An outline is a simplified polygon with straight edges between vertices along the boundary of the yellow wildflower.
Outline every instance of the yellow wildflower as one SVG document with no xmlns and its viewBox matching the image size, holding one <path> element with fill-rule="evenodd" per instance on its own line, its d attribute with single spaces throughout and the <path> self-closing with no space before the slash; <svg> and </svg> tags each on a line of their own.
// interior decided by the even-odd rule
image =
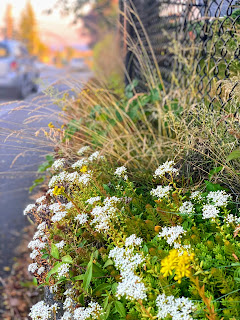
<svg viewBox="0 0 240 320">
<path fill-rule="evenodd" d="M 174 249 L 170 251 L 168 256 L 162 260 L 161 265 L 161 273 L 163 273 L 163 276 L 166 277 L 173 274 L 174 269 L 175 273 L 174 279 L 181 283 L 181 279 L 186 276 L 187 277 L 189 277 L 191 273 L 191 263 L 194 259 L 194 254 L 187 251 L 179 251 L 175 249 Z"/>
<path fill-rule="evenodd" d="M 54 195 L 57 196 L 63 194 L 65 190 L 65 189 L 62 185 L 61 187 L 55 186 L 53 192 Z"/>
<path fill-rule="evenodd" d="M 51 121 L 48 125 L 49 128 L 54 128 L 55 127 Z"/>
<path fill-rule="evenodd" d="M 87 166 L 85 164 L 80 170 L 80 172 L 85 173 L 87 172 Z"/>
</svg>

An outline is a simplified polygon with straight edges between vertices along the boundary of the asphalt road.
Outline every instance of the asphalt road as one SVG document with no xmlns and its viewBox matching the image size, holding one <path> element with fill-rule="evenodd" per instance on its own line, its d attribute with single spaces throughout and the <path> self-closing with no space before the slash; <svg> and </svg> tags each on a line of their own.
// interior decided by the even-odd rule
<svg viewBox="0 0 240 320">
<path fill-rule="evenodd" d="M 38 93 L 30 96 L 23 101 L 13 101 L 13 93 L 8 93 L 0 94 L 0 276 L 4 276 L 7 267 L 11 266 L 15 252 L 14 250 L 19 243 L 23 229 L 28 223 L 23 211 L 26 205 L 33 202 L 29 193 L 29 188 L 38 175 L 37 170 L 38 166 L 44 161 L 45 155 L 53 151 L 54 147 L 54 143 L 47 140 L 42 132 L 37 136 L 34 134 L 41 128 L 48 130 L 48 123 L 53 122 L 54 124 L 61 123 L 59 116 L 60 110 L 58 106 L 54 103 L 55 97 L 51 97 L 54 91 L 54 95 L 60 96 L 74 86 L 78 92 L 81 89 L 82 85 L 90 76 L 90 72 L 70 73 L 65 69 L 58 69 L 51 67 L 46 67 L 41 71 L 40 88 Z M 49 94 L 43 93 L 43 90 Z"/>
</svg>

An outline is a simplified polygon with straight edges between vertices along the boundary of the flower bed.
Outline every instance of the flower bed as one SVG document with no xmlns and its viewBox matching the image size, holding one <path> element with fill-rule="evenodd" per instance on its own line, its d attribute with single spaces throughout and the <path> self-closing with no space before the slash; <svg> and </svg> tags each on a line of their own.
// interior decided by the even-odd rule
<svg viewBox="0 0 240 320">
<path fill-rule="evenodd" d="M 38 223 L 37 231 L 29 244 L 33 261 L 28 270 L 33 273 L 40 286 L 49 286 L 56 300 L 63 303 L 64 313 L 60 320 L 76 320 L 99 319 L 104 320 L 171 319 L 175 320 L 206 319 L 240 319 L 239 295 L 240 263 L 240 247 L 239 240 L 240 220 L 236 200 L 220 185 L 206 181 L 206 187 L 199 190 L 189 188 L 173 161 L 168 161 L 153 170 L 152 175 L 138 174 L 138 179 L 124 166 L 114 168 L 109 159 L 98 152 L 91 153 L 91 149 L 87 146 L 78 151 L 78 159 L 74 164 L 66 159 L 56 160 L 52 166 L 53 175 L 49 183 L 49 189 L 45 195 L 26 208 L 24 212 Z M 50 319 L 56 317 L 58 305 L 49 306 L 43 300 L 31 308 L 30 315 L 32 319 Z"/>
</svg>

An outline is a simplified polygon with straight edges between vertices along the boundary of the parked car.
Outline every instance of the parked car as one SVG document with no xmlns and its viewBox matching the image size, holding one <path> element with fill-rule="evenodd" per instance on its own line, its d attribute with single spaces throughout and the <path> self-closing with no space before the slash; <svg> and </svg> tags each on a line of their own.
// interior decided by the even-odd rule
<svg viewBox="0 0 240 320">
<path fill-rule="evenodd" d="M 70 69 L 73 71 L 83 71 L 87 69 L 87 67 L 85 63 L 83 58 L 75 58 L 71 59 L 71 60 L 69 64 Z"/>
<path fill-rule="evenodd" d="M 30 56 L 25 46 L 20 42 L 13 40 L 5 40 L 0 42 L 0 89 L 10 89 L 14 91 L 18 97 L 23 99 L 30 93 L 39 90 L 36 81 L 39 76 L 39 72 L 35 64 L 35 57 Z"/>
</svg>

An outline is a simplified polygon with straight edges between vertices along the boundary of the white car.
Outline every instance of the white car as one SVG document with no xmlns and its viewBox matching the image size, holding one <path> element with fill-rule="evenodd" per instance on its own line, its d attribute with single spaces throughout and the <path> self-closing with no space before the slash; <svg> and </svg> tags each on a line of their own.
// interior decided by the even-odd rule
<svg viewBox="0 0 240 320">
<path fill-rule="evenodd" d="M 14 91 L 18 98 L 24 99 L 30 93 L 39 90 L 36 81 L 39 76 L 39 72 L 35 64 L 35 58 L 29 55 L 28 51 L 22 43 L 14 40 L 5 40 L 0 42 L 0 89 L 10 89 Z"/>
<path fill-rule="evenodd" d="M 83 71 L 87 69 L 87 67 L 85 63 L 83 58 L 74 58 L 70 61 L 69 66 L 72 71 Z"/>
</svg>

